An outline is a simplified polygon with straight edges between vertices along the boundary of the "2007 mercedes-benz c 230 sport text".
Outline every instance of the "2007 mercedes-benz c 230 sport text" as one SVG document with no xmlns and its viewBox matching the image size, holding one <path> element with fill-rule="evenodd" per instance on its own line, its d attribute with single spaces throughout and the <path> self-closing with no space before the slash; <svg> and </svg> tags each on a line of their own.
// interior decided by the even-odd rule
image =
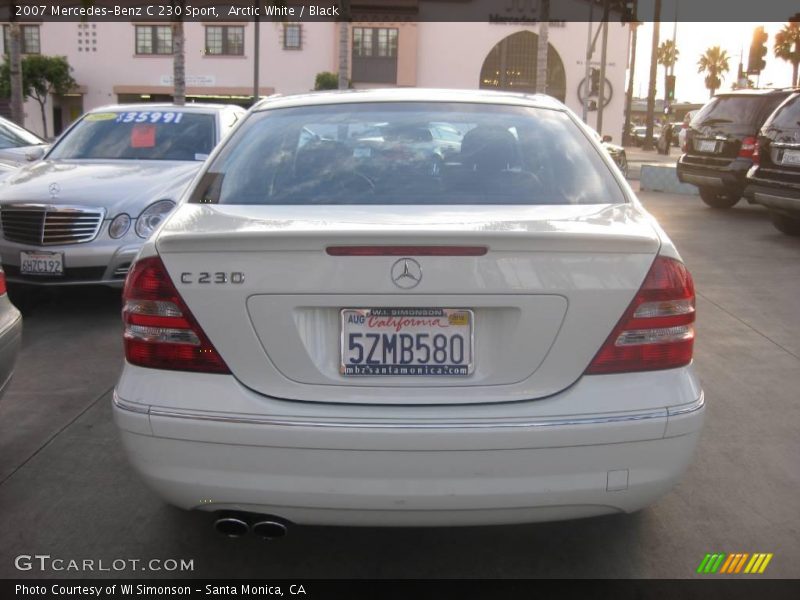
<svg viewBox="0 0 800 600">
<path fill-rule="evenodd" d="M 594 136 L 566 107 L 549 97 L 480 92 L 397 89 L 312 94 L 262 100 L 211 157 L 170 216 L 144 246 L 127 279 L 123 295 L 126 363 L 114 396 L 114 412 L 129 459 L 148 485 L 168 502 L 186 509 L 243 512 L 229 532 L 246 530 L 247 515 L 280 523 L 359 525 L 468 525 L 550 520 L 638 510 L 668 491 L 688 468 L 704 418 L 704 396 L 692 368 L 695 310 L 694 284 L 671 241 L 642 206 Z"/>
</svg>

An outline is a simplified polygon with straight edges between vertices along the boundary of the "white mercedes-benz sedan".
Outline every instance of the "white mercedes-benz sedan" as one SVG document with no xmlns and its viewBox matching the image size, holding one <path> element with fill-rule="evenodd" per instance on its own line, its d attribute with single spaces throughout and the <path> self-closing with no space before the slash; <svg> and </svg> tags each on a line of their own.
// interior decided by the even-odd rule
<svg viewBox="0 0 800 600">
<path fill-rule="evenodd" d="M 673 244 L 642 206 L 594 135 L 563 105 L 549 97 L 473 91 L 396 89 L 311 94 L 262 100 L 208 160 L 175 209 L 143 247 L 126 281 L 123 296 L 125 367 L 114 393 L 114 413 L 129 460 L 156 494 L 177 507 L 221 512 L 218 529 L 229 534 L 279 535 L 287 523 L 354 525 L 467 525 L 539 521 L 636 511 L 670 490 L 689 465 L 704 418 L 704 396 L 692 367 L 696 299 L 692 279 Z"/>
</svg>

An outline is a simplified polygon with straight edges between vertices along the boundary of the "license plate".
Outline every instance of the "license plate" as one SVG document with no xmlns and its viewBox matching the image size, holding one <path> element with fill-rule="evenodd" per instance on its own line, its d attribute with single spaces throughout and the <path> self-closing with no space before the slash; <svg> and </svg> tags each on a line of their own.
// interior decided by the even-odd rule
<svg viewBox="0 0 800 600">
<path fill-rule="evenodd" d="M 439 376 L 460 377 L 472 375 L 473 370 L 473 338 L 474 316 L 472 311 L 467 309 L 435 308 L 348 308 L 341 310 L 341 356 L 340 373 L 345 376 Z"/>
<path fill-rule="evenodd" d="M 781 163 L 785 165 L 800 165 L 800 150 L 784 150 L 782 158 Z"/>
<path fill-rule="evenodd" d="M 716 152 L 717 141 L 712 140 L 700 140 L 696 142 L 696 149 L 701 152 Z"/>
<path fill-rule="evenodd" d="M 26 275 L 63 276 L 63 253 L 47 252 L 23 252 L 20 252 L 20 274 Z"/>
</svg>

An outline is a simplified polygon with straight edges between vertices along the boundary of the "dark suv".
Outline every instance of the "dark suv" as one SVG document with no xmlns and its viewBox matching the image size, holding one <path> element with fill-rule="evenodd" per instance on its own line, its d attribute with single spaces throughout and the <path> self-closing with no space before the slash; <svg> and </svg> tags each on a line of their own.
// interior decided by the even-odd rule
<svg viewBox="0 0 800 600">
<path fill-rule="evenodd" d="M 752 165 L 758 131 L 773 111 L 791 94 L 792 90 L 777 90 L 743 90 L 718 94 L 697 113 L 689 124 L 682 156 L 678 159 L 677 174 L 680 181 L 696 185 L 703 201 L 712 208 L 729 208 L 735 205 L 742 195 L 746 185 L 746 174 Z"/>
<path fill-rule="evenodd" d="M 764 125 L 759 134 L 754 164 L 748 173 L 745 196 L 750 200 L 763 205 L 768 209 L 773 223 L 778 230 L 789 235 L 800 235 L 800 90 L 790 96 L 771 116 Z"/>
</svg>

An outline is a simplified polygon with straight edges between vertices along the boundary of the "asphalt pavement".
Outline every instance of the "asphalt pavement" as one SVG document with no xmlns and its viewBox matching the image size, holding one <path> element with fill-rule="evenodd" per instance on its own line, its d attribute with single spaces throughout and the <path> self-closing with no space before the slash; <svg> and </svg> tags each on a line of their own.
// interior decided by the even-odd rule
<svg viewBox="0 0 800 600">
<path fill-rule="evenodd" d="M 44 292 L 24 303 L 24 343 L 13 382 L 0 404 L 0 577 L 159 576 L 293 578 L 643 577 L 690 578 L 707 552 L 769 552 L 775 554 L 764 577 L 800 577 L 800 434 L 800 324 L 796 306 L 800 293 L 800 241 L 774 231 L 764 210 L 744 204 L 723 213 L 708 209 L 696 197 L 646 193 L 641 198 L 677 244 L 695 279 L 698 295 L 696 364 L 708 401 L 708 417 L 694 463 L 681 483 L 660 501 L 639 513 L 565 522 L 494 527 L 411 529 L 296 527 L 281 541 L 265 542 L 255 538 L 227 539 L 212 531 L 210 514 L 183 512 L 165 505 L 144 487 L 126 463 L 111 416 L 111 391 L 122 364 L 119 292 L 103 289 Z M 168 559 L 193 560 L 194 571 L 176 573 L 131 570 L 95 572 L 16 570 L 16 556 L 43 554 L 67 560 Z"/>
</svg>

